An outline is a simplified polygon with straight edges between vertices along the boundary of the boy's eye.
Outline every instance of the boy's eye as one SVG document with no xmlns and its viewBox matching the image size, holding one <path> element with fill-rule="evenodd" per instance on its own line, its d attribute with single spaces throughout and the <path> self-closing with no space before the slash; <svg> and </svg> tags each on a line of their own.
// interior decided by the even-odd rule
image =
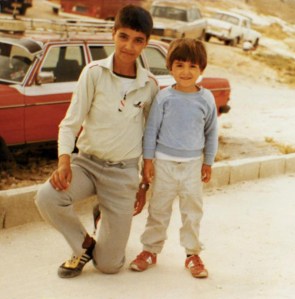
<svg viewBox="0 0 295 299">
<path fill-rule="evenodd" d="M 120 33 L 119 33 L 118 37 L 123 40 L 124 40 L 128 39 L 128 35 L 122 32 Z"/>
<path fill-rule="evenodd" d="M 144 39 L 140 38 L 137 38 L 136 40 L 135 38 L 135 42 L 138 44 L 143 44 L 144 43 Z"/>
</svg>

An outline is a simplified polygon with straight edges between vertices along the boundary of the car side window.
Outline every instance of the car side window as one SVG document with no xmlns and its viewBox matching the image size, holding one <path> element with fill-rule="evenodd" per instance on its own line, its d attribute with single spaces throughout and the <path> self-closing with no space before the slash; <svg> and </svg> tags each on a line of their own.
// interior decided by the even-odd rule
<svg viewBox="0 0 295 299">
<path fill-rule="evenodd" d="M 188 18 L 190 22 L 197 20 L 202 18 L 200 11 L 197 9 L 193 9 L 192 7 L 192 9 L 188 11 Z"/>
<path fill-rule="evenodd" d="M 83 49 L 83 46 L 74 46 L 63 46 L 59 47 L 55 46 L 50 48 L 44 60 L 43 64 L 41 68 L 41 72 L 53 72 L 55 78 L 54 82 L 68 82 L 77 81 L 82 70 L 85 65 L 85 57 Z"/>
<path fill-rule="evenodd" d="M 157 49 L 153 47 L 148 47 L 143 50 L 143 53 L 147 61 L 150 71 L 155 75 L 167 75 L 170 73 L 169 72 L 166 67 L 166 62 L 164 54 Z"/>
<path fill-rule="evenodd" d="M 95 60 L 105 59 L 107 57 L 114 51 L 114 46 L 112 45 L 90 45 L 89 47 L 92 59 L 92 61 Z"/>
</svg>

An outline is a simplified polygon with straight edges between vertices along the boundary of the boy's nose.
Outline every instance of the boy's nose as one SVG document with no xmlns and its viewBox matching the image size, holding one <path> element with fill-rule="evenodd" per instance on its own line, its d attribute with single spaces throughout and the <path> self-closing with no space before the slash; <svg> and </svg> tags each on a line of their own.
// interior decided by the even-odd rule
<svg viewBox="0 0 295 299">
<path fill-rule="evenodd" d="M 190 72 L 190 68 L 188 67 L 184 67 L 183 70 L 184 73 L 189 73 Z"/>
<path fill-rule="evenodd" d="M 133 48 L 133 42 L 131 41 L 127 41 L 126 44 L 126 48 L 132 50 Z"/>
</svg>

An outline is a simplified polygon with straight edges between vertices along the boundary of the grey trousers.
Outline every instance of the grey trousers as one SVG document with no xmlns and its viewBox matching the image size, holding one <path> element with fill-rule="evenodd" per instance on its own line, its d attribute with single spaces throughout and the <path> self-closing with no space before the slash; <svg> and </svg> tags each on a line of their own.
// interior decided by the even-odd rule
<svg viewBox="0 0 295 299">
<path fill-rule="evenodd" d="M 49 181 L 43 184 L 36 195 L 36 204 L 43 218 L 50 223 L 63 235 L 73 251 L 74 255 L 81 255 L 84 251 L 82 244 L 87 233 L 74 210 L 73 205 L 79 201 L 96 194 L 100 206 L 101 216 L 99 231 L 97 235 L 97 242 L 93 253 L 94 265 L 101 271 L 105 273 L 117 273 L 123 265 L 125 260 L 125 250 L 129 236 L 133 214 L 136 193 L 139 181 L 138 164 L 124 168 L 112 166 L 105 166 L 89 158 L 79 155 L 73 155 L 72 164 L 72 170 L 73 174 L 71 183 L 68 189 L 64 191 L 56 191 L 51 185 Z"/>
</svg>

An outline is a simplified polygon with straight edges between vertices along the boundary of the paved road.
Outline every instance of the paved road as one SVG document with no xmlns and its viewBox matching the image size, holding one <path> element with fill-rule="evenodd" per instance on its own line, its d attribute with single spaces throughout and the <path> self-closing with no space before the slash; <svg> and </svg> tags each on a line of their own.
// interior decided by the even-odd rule
<svg viewBox="0 0 295 299">
<path fill-rule="evenodd" d="M 204 216 L 201 235 L 205 248 L 202 255 L 210 274 L 209 278 L 205 280 L 193 279 L 184 267 L 184 253 L 179 244 L 178 232 L 180 225 L 180 219 L 176 202 L 165 248 L 159 257 L 157 266 L 143 273 L 130 272 L 126 266 L 118 275 L 105 275 L 95 271 L 90 262 L 81 276 L 70 280 L 59 279 L 56 273 L 58 265 L 70 256 L 70 250 L 57 232 L 43 222 L 37 222 L 0 231 L 0 299 L 60 299 L 77 298 L 131 299 L 135 298 L 148 299 L 270 299 L 294 299 L 295 287 L 294 249 L 295 245 L 295 224 L 294 175 L 290 174 L 273 178 L 242 183 L 205 191 Z M 145 209 L 142 214 L 134 218 L 133 228 L 127 250 L 127 260 L 130 261 L 141 249 L 139 237 L 143 230 L 147 214 Z M 85 210 L 80 217 L 91 231 L 92 223 Z"/>
</svg>

